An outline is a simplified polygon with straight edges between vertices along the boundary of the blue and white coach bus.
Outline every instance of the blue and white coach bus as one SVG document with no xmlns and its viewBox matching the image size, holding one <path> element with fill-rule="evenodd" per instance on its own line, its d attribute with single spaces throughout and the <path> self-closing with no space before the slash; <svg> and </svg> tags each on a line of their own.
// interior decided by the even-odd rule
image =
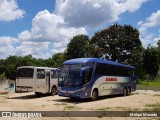
<svg viewBox="0 0 160 120">
<path fill-rule="evenodd" d="M 58 94 L 59 96 L 70 97 L 71 99 L 80 98 L 91 98 L 91 100 L 96 100 L 100 96 L 117 94 L 130 95 L 130 93 L 136 90 L 136 82 L 137 78 L 134 74 L 135 67 L 122 64 L 110 61 L 98 59 L 99 58 L 76 58 L 78 59 L 73 59 L 65 61 L 61 67 L 61 69 L 58 81 Z"/>
</svg>

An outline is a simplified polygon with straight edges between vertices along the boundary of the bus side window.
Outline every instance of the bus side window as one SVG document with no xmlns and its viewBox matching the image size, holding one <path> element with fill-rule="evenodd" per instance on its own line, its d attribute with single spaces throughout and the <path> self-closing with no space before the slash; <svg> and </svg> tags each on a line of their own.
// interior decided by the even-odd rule
<svg viewBox="0 0 160 120">
<path fill-rule="evenodd" d="M 130 69 L 128 71 L 128 75 L 130 76 L 134 76 L 134 70 Z"/>
<path fill-rule="evenodd" d="M 59 73 L 59 69 L 57 70 L 53 70 L 51 73 L 51 79 L 58 78 Z"/>
<path fill-rule="evenodd" d="M 52 70 L 51 75 L 51 79 L 55 78 L 54 77 L 54 74 Z"/>
<path fill-rule="evenodd" d="M 96 67 L 95 76 L 103 75 L 105 73 L 104 70 L 104 65 L 100 63 L 97 63 Z"/>
<path fill-rule="evenodd" d="M 45 70 L 43 69 L 37 69 L 37 79 L 44 79 L 45 77 Z"/>
</svg>

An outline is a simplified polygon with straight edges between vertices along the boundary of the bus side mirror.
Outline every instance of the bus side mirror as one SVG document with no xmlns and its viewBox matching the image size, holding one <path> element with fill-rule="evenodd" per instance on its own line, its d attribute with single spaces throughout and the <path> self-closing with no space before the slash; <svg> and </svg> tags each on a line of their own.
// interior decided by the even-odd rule
<svg viewBox="0 0 160 120">
<path fill-rule="evenodd" d="M 88 66 L 81 68 L 80 72 L 80 76 L 84 76 L 84 73 L 91 68 Z"/>
</svg>

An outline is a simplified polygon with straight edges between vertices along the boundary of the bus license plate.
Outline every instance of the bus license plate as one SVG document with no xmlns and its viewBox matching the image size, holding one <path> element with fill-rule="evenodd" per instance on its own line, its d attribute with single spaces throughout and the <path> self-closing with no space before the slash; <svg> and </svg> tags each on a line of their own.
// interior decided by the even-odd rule
<svg viewBox="0 0 160 120">
<path fill-rule="evenodd" d="M 70 96 L 67 94 L 65 94 L 65 96 Z"/>
<path fill-rule="evenodd" d="M 27 92 L 29 90 L 27 89 L 23 89 L 23 91 Z"/>
</svg>

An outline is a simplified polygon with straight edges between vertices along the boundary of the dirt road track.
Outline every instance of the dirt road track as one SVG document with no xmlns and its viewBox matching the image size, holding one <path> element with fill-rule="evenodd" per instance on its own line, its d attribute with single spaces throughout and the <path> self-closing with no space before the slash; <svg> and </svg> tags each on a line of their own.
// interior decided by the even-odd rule
<svg viewBox="0 0 160 120">
<path fill-rule="evenodd" d="M 74 101 L 68 98 L 56 96 L 52 96 L 46 95 L 39 97 L 38 97 L 33 93 L 32 92 L 28 93 L 13 93 L 6 95 L 0 95 L 0 111 L 133 111 L 148 110 L 148 109 L 152 110 L 152 108 L 147 106 L 153 106 L 156 104 L 160 106 L 160 91 L 144 91 L 140 90 L 142 91 L 137 91 L 133 93 L 129 96 L 123 97 L 119 95 L 102 97 L 97 101 L 83 100 L 74 100 Z M 117 117 L 104 117 L 100 118 L 96 117 L 92 118 L 92 117 L 85 118 L 77 117 L 79 118 L 69 117 L 64 120 L 85 120 L 83 119 L 92 120 L 109 120 L 107 119 L 114 120 L 133 120 L 137 120 L 141 119 L 144 120 L 149 119 L 154 120 L 158 119 L 160 120 L 160 118 L 153 118 L 155 117 L 149 118 L 140 118 L 136 117 L 134 118 L 128 117 L 130 118 L 121 117 L 123 118 Z M 65 119 L 63 118 L 65 117 L 60 117 L 54 118 L 48 117 L 44 119 L 50 120 L 54 119 L 63 120 Z M 39 120 L 43 118 L 23 118 L 25 120 L 32 120 L 34 119 Z M 12 118 L 10 119 L 14 119 L 18 120 L 22 118 Z M 8 120 L 8 118 L 0 118 L 0 120 L 4 119 Z"/>
</svg>

